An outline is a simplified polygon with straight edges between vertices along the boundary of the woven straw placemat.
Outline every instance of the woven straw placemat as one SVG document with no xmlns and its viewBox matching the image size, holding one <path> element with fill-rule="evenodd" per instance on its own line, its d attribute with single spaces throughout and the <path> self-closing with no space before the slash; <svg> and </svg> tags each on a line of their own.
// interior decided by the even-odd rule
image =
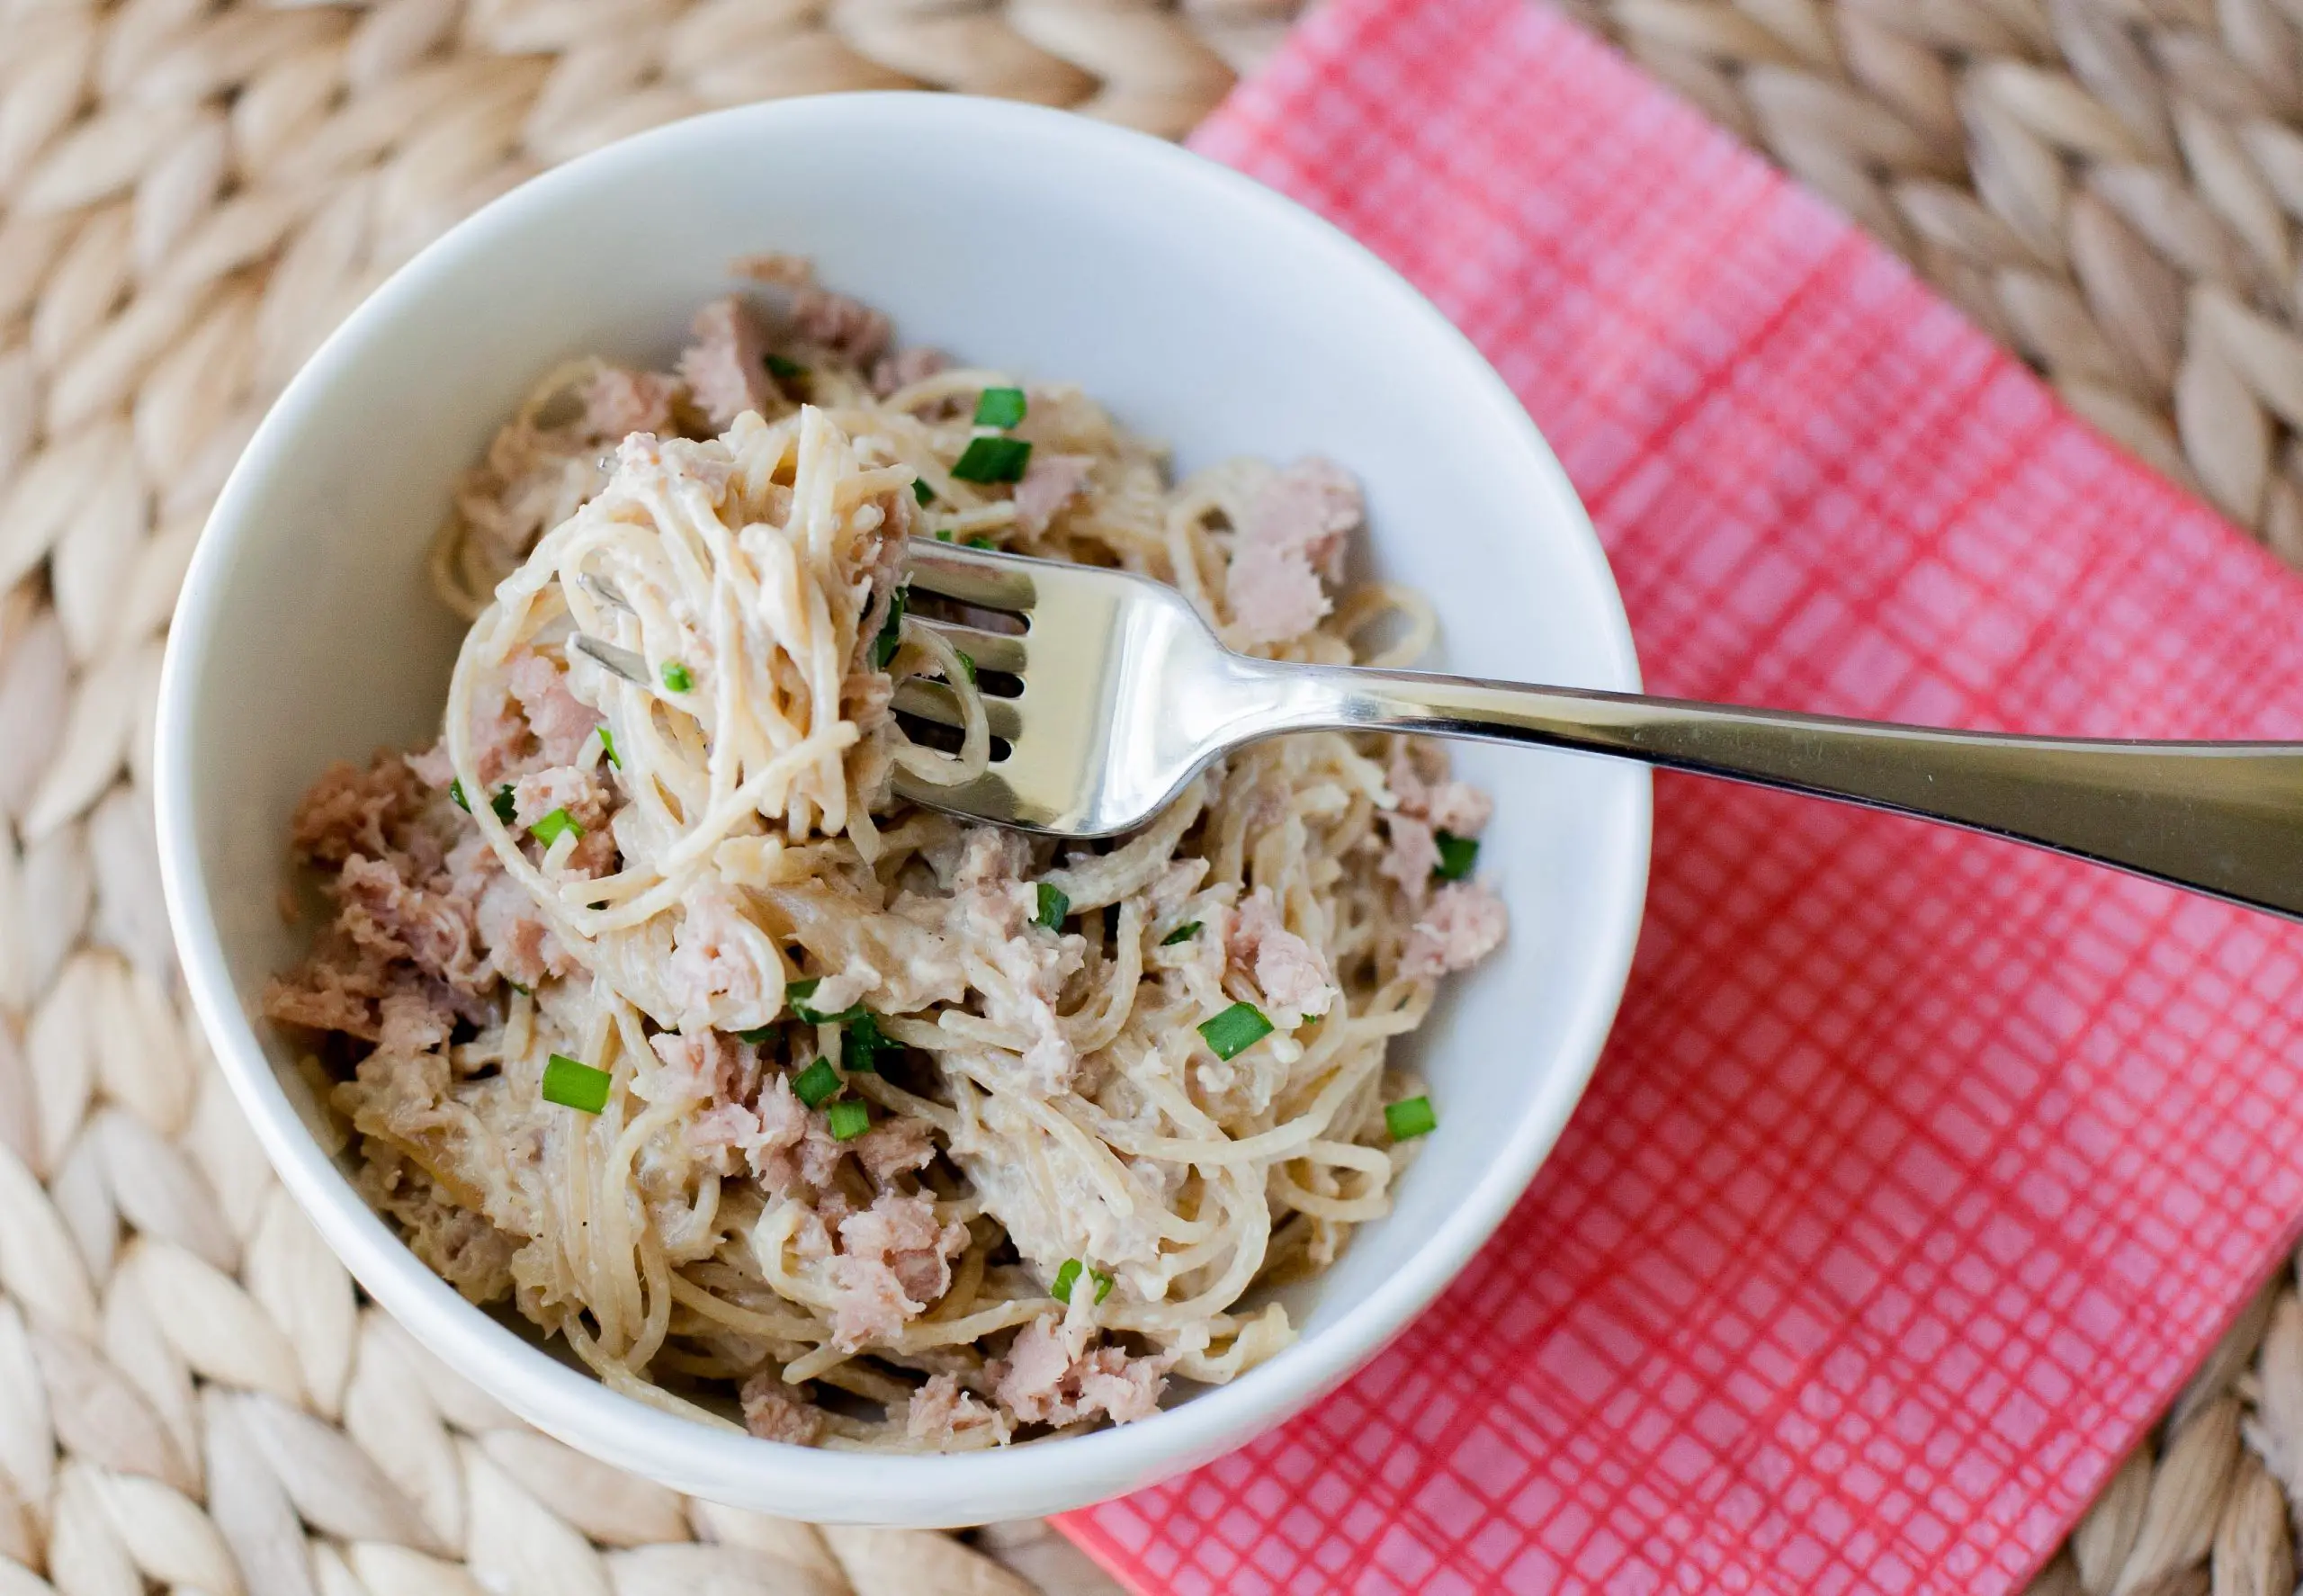
<svg viewBox="0 0 2303 1596">
<path fill-rule="evenodd" d="M 964 1537 L 802 1527 L 683 1502 L 541 1438 L 429 1358 L 370 1306 L 276 1184 L 206 1060 L 177 994 L 157 879 L 147 760 L 161 633 L 201 518 L 269 397 L 352 302 L 445 225 L 541 167 L 636 130 L 703 109 L 811 90 L 921 85 L 1064 104 L 1173 136 L 1187 131 L 1279 37 L 1296 0 L 388 0 L 371 5 L 0 0 L 0 1592 L 132 1596 L 152 1584 L 219 1596 L 750 1592 L 982 1596 L 1113 1589 L 1041 1525 L 1001 1525 Z M 2303 565 L 2303 333 L 2295 219 L 2303 215 L 2303 0 L 1566 0 L 1573 10 L 1879 234 L 2109 433 Z M 2284 1270 L 2089 1516 L 2039 1589 L 2119 1596 L 2291 1592 L 2290 1500 L 2303 1493 L 2303 1305 Z"/>
</svg>

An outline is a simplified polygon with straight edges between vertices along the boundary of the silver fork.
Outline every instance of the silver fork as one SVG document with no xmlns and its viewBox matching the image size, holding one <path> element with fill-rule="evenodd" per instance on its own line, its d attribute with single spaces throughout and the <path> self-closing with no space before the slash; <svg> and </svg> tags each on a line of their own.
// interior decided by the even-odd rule
<svg viewBox="0 0 2303 1596">
<path fill-rule="evenodd" d="M 1071 838 L 1103 837 L 1143 824 L 1199 770 L 1231 749 L 1278 733 L 1316 730 L 1401 731 L 1527 743 L 1614 756 L 1876 807 L 2031 843 L 2261 909 L 2303 919 L 2303 744 L 2074 740 L 1949 731 L 1425 673 L 1275 663 L 1229 651 L 1175 590 L 1125 573 L 915 540 L 909 570 L 912 590 L 1019 617 L 1020 635 L 922 616 L 983 669 L 1018 677 L 1020 695 L 984 698 L 991 734 L 1011 745 L 984 776 L 956 789 L 898 779 L 904 796 L 978 819 Z M 956 697 L 939 685 L 913 679 L 897 692 L 896 709 L 947 726 L 960 723 Z"/>
</svg>

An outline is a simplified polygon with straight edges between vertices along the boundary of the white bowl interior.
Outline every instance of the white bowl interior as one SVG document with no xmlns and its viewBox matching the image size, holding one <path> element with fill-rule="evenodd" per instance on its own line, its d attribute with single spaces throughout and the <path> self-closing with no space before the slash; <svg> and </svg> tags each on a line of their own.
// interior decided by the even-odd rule
<svg viewBox="0 0 2303 1596">
<path fill-rule="evenodd" d="M 798 1517 L 944 1523 L 1054 1511 L 1138 1485 L 1226 1450 L 1345 1376 L 1444 1283 L 1514 1200 L 1580 1094 L 1621 989 L 1644 883 L 1648 784 L 1637 767 L 1571 756 L 1465 746 L 1460 766 L 1499 800 L 1480 864 L 1511 904 L 1513 932 L 1501 954 L 1449 994 L 1414 1048 L 1441 1121 L 1383 1221 L 1362 1230 L 1334 1269 L 1291 1294 L 1303 1340 L 1265 1367 L 1138 1426 L 983 1457 L 869 1459 L 816 1454 L 708 1431 L 611 1394 L 464 1305 L 401 1249 L 300 1128 L 282 1087 L 288 1054 L 255 1013 L 265 978 L 300 956 L 301 937 L 276 911 L 291 807 L 326 762 L 433 736 L 459 629 L 427 590 L 424 555 L 459 472 L 542 371 L 583 352 L 663 365 L 737 254 L 778 248 L 812 256 L 825 282 L 890 310 L 902 336 L 1035 378 L 1075 380 L 1189 468 L 1233 454 L 1331 454 L 1366 482 L 1376 570 L 1428 593 L 1444 621 L 1447 669 L 1563 684 L 1635 687 L 1636 669 L 1617 595 L 1580 506 L 1515 401 L 1451 328 L 1369 256 L 1264 191 L 1171 148 L 1056 114 L 947 98 L 866 95 L 748 107 L 662 130 L 562 168 L 496 204 L 421 256 L 357 312 L 283 397 L 227 489 L 187 584 L 165 684 L 161 759 L 163 853 L 187 974 L 218 1052 L 284 1178 L 371 1292 L 428 1343 L 561 1438 L 693 1493 Z"/>
</svg>

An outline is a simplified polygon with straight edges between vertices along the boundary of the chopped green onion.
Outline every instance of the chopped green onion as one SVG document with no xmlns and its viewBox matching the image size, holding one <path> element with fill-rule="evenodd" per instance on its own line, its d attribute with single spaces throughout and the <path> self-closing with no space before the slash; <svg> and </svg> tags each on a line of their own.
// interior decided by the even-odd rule
<svg viewBox="0 0 2303 1596">
<path fill-rule="evenodd" d="M 1160 946 L 1164 946 L 1176 945 L 1195 937 L 1202 928 L 1202 922 L 1193 921 L 1176 928 L 1161 939 Z"/>
<path fill-rule="evenodd" d="M 1384 1109 L 1384 1118 L 1389 1134 L 1394 1141 L 1404 1141 L 1427 1134 L 1437 1127 L 1436 1115 L 1427 1096 L 1420 1096 L 1387 1105 Z"/>
<path fill-rule="evenodd" d="M 932 503 L 936 496 L 924 479 L 916 478 L 911 485 L 917 504 L 923 507 Z M 945 541 L 949 541 L 949 533 L 937 533 Z"/>
<path fill-rule="evenodd" d="M 997 546 L 993 540 L 987 536 L 979 534 L 971 536 L 964 541 L 964 546 L 987 551 L 996 550 Z"/>
<path fill-rule="evenodd" d="M 557 1053 L 551 1054 L 542 1081 L 542 1095 L 545 1100 L 596 1116 L 605 1107 L 613 1081 L 610 1073 Z"/>
<path fill-rule="evenodd" d="M 1053 930 L 1059 929 L 1069 912 L 1070 901 L 1067 894 L 1051 883 L 1043 882 L 1037 884 L 1037 907 L 1036 922 L 1044 928 Z"/>
<path fill-rule="evenodd" d="M 604 723 L 598 729 L 604 757 L 612 767 L 621 769 L 621 760 L 614 745 L 612 731 Z"/>
<path fill-rule="evenodd" d="M 836 1141 L 846 1142 L 860 1136 L 870 1127 L 869 1106 L 861 1101 L 849 1099 L 833 1102 L 826 1111 L 830 1132 Z"/>
<path fill-rule="evenodd" d="M 515 822 L 516 812 L 516 804 L 514 787 L 508 783 L 498 787 L 491 801 L 491 810 L 503 826 L 509 827 Z"/>
<path fill-rule="evenodd" d="M 823 1012 L 810 1007 L 807 1001 L 820 986 L 821 978 L 807 978 L 786 984 L 787 998 L 795 1015 L 805 1023 L 812 1025 L 847 1025 L 866 1017 L 866 1012 L 860 1005 L 835 1013 Z"/>
<path fill-rule="evenodd" d="M 973 417 L 974 425 L 1004 429 L 1012 427 L 1024 419 L 1027 409 L 1026 397 L 1021 389 L 1012 388 L 991 388 L 981 390 Z"/>
<path fill-rule="evenodd" d="M 508 977 L 505 977 L 505 983 L 512 989 L 524 996 L 533 996 L 532 989 Z"/>
<path fill-rule="evenodd" d="M 1096 1287 L 1095 1303 L 1100 1304 L 1109 1296 L 1115 1283 L 1112 1276 L 1099 1269 L 1089 1269 L 1077 1257 L 1066 1260 L 1060 1267 L 1050 1292 L 1055 1300 L 1068 1305 L 1079 1278 L 1084 1271 Z"/>
<path fill-rule="evenodd" d="M 692 675 L 684 665 L 677 661 L 667 661 L 661 668 L 661 678 L 668 690 L 685 694 L 693 688 L 694 681 Z"/>
<path fill-rule="evenodd" d="M 764 1045 L 775 1036 L 775 1028 L 773 1025 L 739 1031 L 736 1033 L 741 1041 L 755 1045 Z"/>
<path fill-rule="evenodd" d="M 949 543 L 954 541 L 953 533 L 949 528 L 936 530 L 935 536 L 936 540 Z"/>
<path fill-rule="evenodd" d="M 1211 1050 L 1222 1060 L 1230 1060 L 1275 1029 L 1273 1024 L 1253 1003 L 1237 1002 L 1197 1027 Z"/>
<path fill-rule="evenodd" d="M 1433 873 L 1438 879 L 1457 881 L 1470 875 L 1480 847 L 1476 839 L 1457 837 L 1440 829 L 1434 835 L 1440 859 Z"/>
<path fill-rule="evenodd" d="M 811 1108 L 819 1107 L 837 1094 L 841 1087 L 840 1075 L 826 1059 L 819 1058 L 793 1080 L 793 1090 L 802 1102 Z"/>
<path fill-rule="evenodd" d="M 865 1012 L 844 1027 L 843 1067 L 850 1073 L 878 1073 L 880 1055 L 901 1051 L 901 1045 L 885 1036 L 880 1029 L 875 1017 Z"/>
<path fill-rule="evenodd" d="M 977 666 L 972 657 L 965 651 L 954 650 L 966 680 L 971 685 L 976 684 L 978 677 Z"/>
<path fill-rule="evenodd" d="M 811 373 L 808 367 L 771 351 L 765 357 L 766 367 L 771 374 L 780 380 L 805 378 Z"/>
<path fill-rule="evenodd" d="M 584 828 L 571 817 L 565 807 L 553 809 L 529 828 L 529 832 L 548 848 L 563 835 L 570 833 L 578 838 L 584 836 Z"/>
<path fill-rule="evenodd" d="M 1016 482 L 1024 475 L 1034 445 L 1027 440 L 1002 436 L 981 436 L 972 439 L 950 471 L 956 480 L 983 483 Z"/>
<path fill-rule="evenodd" d="M 875 668 L 884 670 L 901 642 L 901 625 L 908 605 L 908 585 L 897 588 L 892 596 L 887 614 L 874 642 L 874 658 Z"/>
<path fill-rule="evenodd" d="M 459 779 L 452 781 L 449 790 L 449 794 L 453 802 L 461 810 L 469 814 L 470 805 Z"/>
</svg>

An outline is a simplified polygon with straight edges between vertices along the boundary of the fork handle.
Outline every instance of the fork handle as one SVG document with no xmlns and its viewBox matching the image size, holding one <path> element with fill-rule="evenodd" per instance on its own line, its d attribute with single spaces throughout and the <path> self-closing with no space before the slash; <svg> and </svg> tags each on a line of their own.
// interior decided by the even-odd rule
<svg viewBox="0 0 2303 1596">
<path fill-rule="evenodd" d="M 1896 811 L 2038 845 L 2276 913 L 2303 919 L 2303 744 L 2072 740 L 1940 730 L 1603 692 L 1540 687 L 1430 674 L 1296 667 L 1298 723 L 1521 742 L 1614 756 Z"/>
</svg>

